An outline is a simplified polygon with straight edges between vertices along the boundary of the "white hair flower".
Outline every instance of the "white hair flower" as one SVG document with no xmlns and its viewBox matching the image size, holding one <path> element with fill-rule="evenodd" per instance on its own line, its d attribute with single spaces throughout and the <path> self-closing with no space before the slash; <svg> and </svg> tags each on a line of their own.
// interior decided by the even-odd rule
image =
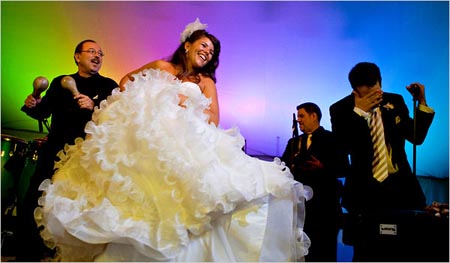
<svg viewBox="0 0 450 263">
<path fill-rule="evenodd" d="M 196 19 L 194 22 L 187 24 L 184 30 L 181 34 L 180 42 L 183 43 L 185 42 L 187 38 L 189 38 L 192 34 L 194 32 L 198 30 L 203 30 L 207 28 L 207 24 L 202 24 L 199 19 L 200 18 L 196 18 Z"/>
</svg>

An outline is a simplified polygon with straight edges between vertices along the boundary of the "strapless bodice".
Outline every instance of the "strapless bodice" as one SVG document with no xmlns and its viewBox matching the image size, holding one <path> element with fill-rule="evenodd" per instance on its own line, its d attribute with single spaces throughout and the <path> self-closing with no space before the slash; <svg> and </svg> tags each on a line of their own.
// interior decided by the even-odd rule
<svg viewBox="0 0 450 263">
<path fill-rule="evenodd" d="M 201 94 L 201 91 L 199 85 L 195 83 L 191 82 L 182 82 L 180 86 L 180 93 L 181 93 L 187 96 L 192 96 L 197 95 L 197 96 Z"/>
</svg>

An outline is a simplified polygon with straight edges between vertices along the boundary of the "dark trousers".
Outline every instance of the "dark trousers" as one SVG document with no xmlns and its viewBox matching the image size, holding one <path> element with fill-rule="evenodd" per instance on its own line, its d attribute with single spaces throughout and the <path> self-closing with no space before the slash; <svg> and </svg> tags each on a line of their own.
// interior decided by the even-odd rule
<svg viewBox="0 0 450 263">
<path fill-rule="evenodd" d="M 309 248 L 308 254 L 304 257 L 306 262 L 337 262 L 337 243 L 338 229 L 322 229 L 321 232 L 316 233 L 309 231 L 305 228 L 304 230 L 306 234 L 307 234 L 311 241 L 311 245 Z"/>
<path fill-rule="evenodd" d="M 54 159 L 52 157 L 40 156 L 41 160 L 37 163 L 35 173 L 31 178 L 28 190 L 24 198 L 23 204 L 17 208 L 17 218 L 18 222 L 17 233 L 17 244 L 21 247 L 17 251 L 17 261 L 26 262 L 38 262 L 42 259 L 49 256 L 53 256 L 53 251 L 45 245 L 40 235 L 40 230 L 38 228 L 34 218 L 34 211 L 38 204 L 38 200 L 42 193 L 38 188 L 42 181 L 53 176 Z"/>
<path fill-rule="evenodd" d="M 308 254 L 305 257 L 305 261 L 310 262 L 337 262 L 337 239 L 340 226 L 340 222 L 342 219 L 340 213 L 319 213 L 319 209 L 327 207 L 325 205 L 313 207 L 307 203 L 306 206 L 306 214 L 304 226 L 304 231 L 308 236 L 310 238 L 311 244 L 308 250 Z M 326 211 L 333 211 L 334 207 L 331 209 L 323 209 Z M 320 205 L 322 203 L 316 203 Z"/>
</svg>

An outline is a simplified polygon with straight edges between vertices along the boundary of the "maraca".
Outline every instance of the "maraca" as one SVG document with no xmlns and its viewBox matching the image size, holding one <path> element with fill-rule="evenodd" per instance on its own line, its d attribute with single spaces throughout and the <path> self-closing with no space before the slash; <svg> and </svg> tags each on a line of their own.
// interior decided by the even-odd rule
<svg viewBox="0 0 450 263">
<path fill-rule="evenodd" d="M 48 78 L 42 77 L 44 76 L 40 76 L 36 78 L 35 79 L 33 82 L 33 91 L 32 96 L 37 99 L 38 98 L 40 97 L 40 94 L 48 88 L 49 83 L 47 79 Z"/>
<path fill-rule="evenodd" d="M 74 79 L 70 76 L 64 76 L 61 80 L 61 84 L 63 88 L 67 89 L 71 92 L 73 96 L 80 94 L 76 86 L 76 83 Z"/>
</svg>

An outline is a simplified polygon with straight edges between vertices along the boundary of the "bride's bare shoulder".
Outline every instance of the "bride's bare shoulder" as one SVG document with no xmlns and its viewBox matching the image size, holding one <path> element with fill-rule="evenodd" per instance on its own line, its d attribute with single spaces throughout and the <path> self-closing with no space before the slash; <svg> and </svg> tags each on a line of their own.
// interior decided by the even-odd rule
<svg viewBox="0 0 450 263">
<path fill-rule="evenodd" d="M 169 72 L 171 73 L 173 72 L 175 68 L 173 64 L 167 61 L 163 60 L 157 60 L 152 62 L 151 62 L 145 65 L 144 68 L 148 68 L 164 70 Z"/>
</svg>

